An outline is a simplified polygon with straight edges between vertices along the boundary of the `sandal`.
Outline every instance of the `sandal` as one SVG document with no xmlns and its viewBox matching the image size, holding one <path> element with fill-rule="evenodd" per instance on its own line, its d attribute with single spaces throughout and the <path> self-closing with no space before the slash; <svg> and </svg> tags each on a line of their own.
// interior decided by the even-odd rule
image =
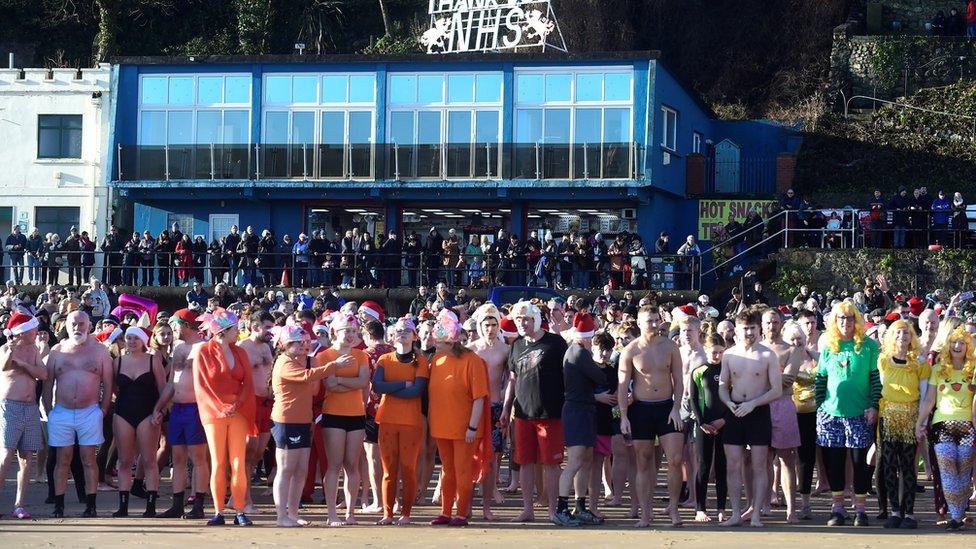
<svg viewBox="0 0 976 549">
<path fill-rule="evenodd" d="M 22 520 L 27 520 L 31 519 L 30 513 L 26 511 L 23 507 L 15 507 L 12 513 L 13 517 Z"/>
</svg>

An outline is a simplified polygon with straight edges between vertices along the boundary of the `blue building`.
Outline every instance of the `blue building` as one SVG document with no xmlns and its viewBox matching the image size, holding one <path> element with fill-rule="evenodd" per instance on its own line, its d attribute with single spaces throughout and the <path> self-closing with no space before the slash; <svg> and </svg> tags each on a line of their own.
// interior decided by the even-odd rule
<svg viewBox="0 0 976 549">
<path fill-rule="evenodd" d="M 449 56 L 305 56 L 121 58 L 113 68 L 114 125 L 111 181 L 124 205 L 118 224 L 157 232 L 177 222 L 186 233 L 203 235 L 208 240 L 226 234 L 232 224 L 273 229 L 278 236 L 323 229 L 330 235 L 357 226 L 374 234 L 391 230 L 427 233 L 430 227 L 455 228 L 464 237 L 494 234 L 501 228 L 520 234 L 600 231 L 606 236 L 623 231 L 640 234 L 649 249 L 662 229 L 679 237 L 697 232 L 696 201 L 686 198 L 687 155 L 700 154 L 715 161 L 715 190 L 772 193 L 773 178 L 758 182 L 739 173 L 739 159 L 760 159 L 774 167 L 776 154 L 792 148 L 789 132 L 771 124 L 720 121 L 662 65 L 655 51 L 601 54 L 464 54 Z M 718 167 L 734 161 L 733 173 Z"/>
</svg>

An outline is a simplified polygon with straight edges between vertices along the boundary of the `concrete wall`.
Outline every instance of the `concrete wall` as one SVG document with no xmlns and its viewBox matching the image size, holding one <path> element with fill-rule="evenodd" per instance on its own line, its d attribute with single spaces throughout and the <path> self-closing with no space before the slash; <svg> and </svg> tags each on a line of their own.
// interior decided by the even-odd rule
<svg viewBox="0 0 976 549">
<path fill-rule="evenodd" d="M 106 63 L 94 69 L 82 69 L 79 79 L 75 69 L 24 69 L 22 79 L 20 69 L 0 69 L 0 163 L 0 206 L 14 206 L 14 221 L 22 220 L 29 228 L 36 223 L 35 208 L 39 206 L 72 206 L 80 208 L 79 228 L 98 238 L 106 233 L 106 224 L 110 214 L 109 193 L 105 183 L 106 153 L 109 141 L 110 69 Z M 38 159 L 38 114 L 81 114 L 83 119 L 82 154 L 80 159 Z M 11 227 L 0 227 L 0 236 L 5 237 Z M 93 99 L 92 93 L 101 93 L 100 99 Z"/>
</svg>

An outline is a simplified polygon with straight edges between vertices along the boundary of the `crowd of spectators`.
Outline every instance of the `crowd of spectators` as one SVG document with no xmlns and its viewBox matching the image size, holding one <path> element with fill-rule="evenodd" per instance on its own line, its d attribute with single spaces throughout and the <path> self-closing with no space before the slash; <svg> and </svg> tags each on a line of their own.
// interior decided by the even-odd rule
<svg viewBox="0 0 976 549">
<path fill-rule="evenodd" d="M 941 36 L 961 36 L 976 37 L 976 0 L 966 0 L 965 14 L 961 13 L 956 7 L 950 8 L 948 15 L 942 10 L 938 10 L 935 16 L 926 25 L 926 30 L 934 35 Z"/>
</svg>

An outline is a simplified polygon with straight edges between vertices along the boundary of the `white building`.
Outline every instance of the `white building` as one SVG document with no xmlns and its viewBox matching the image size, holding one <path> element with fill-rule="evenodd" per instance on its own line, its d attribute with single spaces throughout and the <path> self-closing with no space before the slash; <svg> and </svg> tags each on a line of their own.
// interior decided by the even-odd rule
<svg viewBox="0 0 976 549">
<path fill-rule="evenodd" d="M 110 213 L 110 195 L 105 184 L 110 130 L 110 65 L 102 64 L 96 69 L 0 69 L 0 238 L 6 238 L 15 223 L 26 232 L 36 226 L 42 233 L 55 232 L 64 238 L 72 225 L 87 233 L 96 241 L 105 235 Z"/>
</svg>

